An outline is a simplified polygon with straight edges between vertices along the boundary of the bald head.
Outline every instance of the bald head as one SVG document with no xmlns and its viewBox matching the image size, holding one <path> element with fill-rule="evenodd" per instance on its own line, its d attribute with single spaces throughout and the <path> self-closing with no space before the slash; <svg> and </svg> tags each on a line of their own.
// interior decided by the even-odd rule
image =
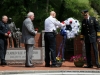
<svg viewBox="0 0 100 75">
<path fill-rule="evenodd" d="M 2 17 L 2 21 L 5 23 L 7 23 L 8 19 L 9 18 L 5 15 L 3 16 Z"/>
<path fill-rule="evenodd" d="M 51 16 L 55 18 L 56 16 L 56 15 L 55 11 L 51 11 L 50 13 L 50 17 Z"/>
</svg>

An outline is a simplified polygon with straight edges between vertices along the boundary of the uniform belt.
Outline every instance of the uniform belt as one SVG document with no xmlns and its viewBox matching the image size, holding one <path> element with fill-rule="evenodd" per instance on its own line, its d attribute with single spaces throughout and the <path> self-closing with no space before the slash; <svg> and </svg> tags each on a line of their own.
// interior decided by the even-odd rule
<svg viewBox="0 0 100 75">
<path fill-rule="evenodd" d="M 52 32 L 44 32 L 47 33 L 54 33 Z"/>
</svg>

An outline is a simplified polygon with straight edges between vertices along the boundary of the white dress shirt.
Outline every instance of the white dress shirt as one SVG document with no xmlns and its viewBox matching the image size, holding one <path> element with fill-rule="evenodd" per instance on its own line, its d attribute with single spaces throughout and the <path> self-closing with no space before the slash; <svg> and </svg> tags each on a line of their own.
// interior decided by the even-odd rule
<svg viewBox="0 0 100 75">
<path fill-rule="evenodd" d="M 45 20 L 45 32 L 53 32 L 54 29 L 55 31 L 58 27 L 62 27 L 63 25 L 63 24 L 59 22 L 61 21 L 59 21 L 55 18 L 54 18 L 51 16 L 49 17 Z"/>
<path fill-rule="evenodd" d="M 88 16 L 87 20 L 88 18 L 88 22 L 90 17 L 91 16 Z"/>
</svg>

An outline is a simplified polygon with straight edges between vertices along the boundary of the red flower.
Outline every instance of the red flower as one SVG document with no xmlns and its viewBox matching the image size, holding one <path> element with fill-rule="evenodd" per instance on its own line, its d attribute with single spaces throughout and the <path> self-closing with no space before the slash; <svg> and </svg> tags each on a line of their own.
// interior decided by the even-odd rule
<svg viewBox="0 0 100 75">
<path fill-rule="evenodd" d="M 65 22 L 63 21 L 60 23 L 65 24 Z"/>
<path fill-rule="evenodd" d="M 11 32 L 9 31 L 7 32 L 8 36 Z"/>
<path fill-rule="evenodd" d="M 70 23 L 71 25 L 72 21 L 71 19 L 69 23 Z"/>
<path fill-rule="evenodd" d="M 86 57 L 83 57 L 82 54 L 78 54 L 80 55 L 72 56 L 70 59 L 70 61 L 78 62 L 79 61 L 86 61 Z"/>
</svg>

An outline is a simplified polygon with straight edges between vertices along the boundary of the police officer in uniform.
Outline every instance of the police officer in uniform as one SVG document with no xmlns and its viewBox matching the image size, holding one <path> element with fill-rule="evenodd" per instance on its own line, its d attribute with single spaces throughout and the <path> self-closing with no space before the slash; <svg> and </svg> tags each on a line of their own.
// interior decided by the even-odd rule
<svg viewBox="0 0 100 75">
<path fill-rule="evenodd" d="M 6 60 L 5 62 L 5 58 L 7 47 L 7 39 L 9 36 L 7 32 L 9 31 L 9 28 L 7 24 L 8 18 L 7 16 L 3 16 L 2 19 L 2 21 L 0 21 L 0 53 L 1 65 L 7 65 Z"/>
<path fill-rule="evenodd" d="M 51 64 L 52 62 L 51 67 L 58 67 L 58 65 L 56 63 L 56 28 L 59 27 L 65 26 L 65 24 L 61 24 L 55 17 L 56 17 L 56 14 L 53 10 L 52 12 L 51 10 L 50 15 L 45 21 L 45 33 L 44 37 L 45 43 L 45 67 L 50 67 L 50 58 L 49 54 L 51 51 Z"/>
<path fill-rule="evenodd" d="M 89 14 L 88 10 L 83 10 L 82 13 L 84 17 L 83 22 L 82 20 L 82 25 L 80 39 L 81 37 L 81 42 L 82 44 L 84 39 L 85 43 L 86 53 L 87 62 L 87 66 L 83 66 L 86 68 L 92 68 L 93 66 L 91 59 L 91 45 L 92 45 L 94 52 L 95 60 L 97 68 L 100 68 L 99 62 L 98 59 L 98 54 L 97 41 L 100 41 L 100 27 L 97 19 L 94 17 L 89 16 Z"/>
</svg>

